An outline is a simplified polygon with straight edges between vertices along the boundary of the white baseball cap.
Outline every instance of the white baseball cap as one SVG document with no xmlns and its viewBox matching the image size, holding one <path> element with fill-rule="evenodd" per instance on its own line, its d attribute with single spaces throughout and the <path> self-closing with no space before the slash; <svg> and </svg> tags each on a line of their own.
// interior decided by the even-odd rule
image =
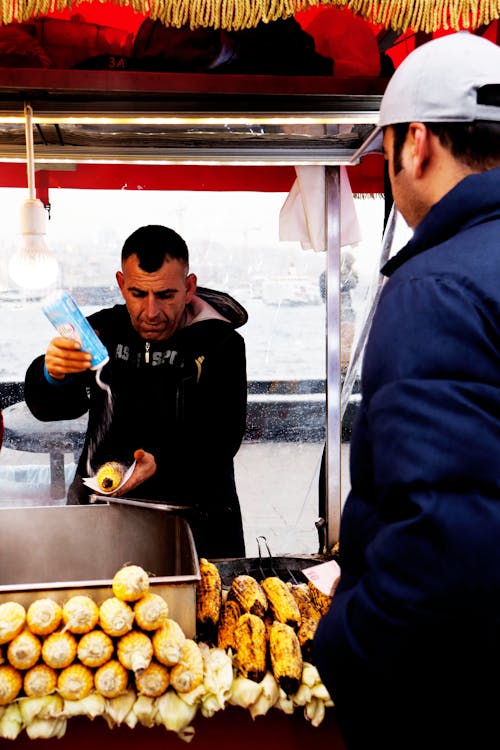
<svg viewBox="0 0 500 750">
<path fill-rule="evenodd" d="M 382 99 L 377 126 L 353 156 L 351 162 L 355 162 L 371 143 L 371 151 L 375 151 L 383 128 L 388 125 L 411 122 L 471 122 L 477 120 L 500 121 L 500 106 L 497 93 L 495 102 L 484 87 L 490 85 L 500 85 L 500 47 L 487 39 L 466 31 L 461 31 L 434 39 L 416 48 L 398 67 L 389 82 Z"/>
</svg>

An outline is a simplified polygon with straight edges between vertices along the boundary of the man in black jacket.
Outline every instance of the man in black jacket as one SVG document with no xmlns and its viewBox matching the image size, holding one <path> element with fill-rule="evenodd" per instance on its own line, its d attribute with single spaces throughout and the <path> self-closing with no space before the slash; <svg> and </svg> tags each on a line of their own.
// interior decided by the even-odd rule
<svg viewBox="0 0 500 750">
<path fill-rule="evenodd" d="M 81 480 L 107 461 L 117 461 L 129 466 L 137 460 L 132 476 L 115 494 L 190 506 L 188 514 L 200 557 L 239 557 L 245 554 L 241 514 L 235 485 L 233 460 L 245 432 L 247 390 L 245 344 L 235 329 L 247 321 L 246 311 L 228 295 L 197 287 L 197 277 L 189 271 L 188 247 L 175 231 L 159 225 L 140 227 L 125 241 L 122 251 L 122 270 L 115 275 L 125 303 L 92 314 L 88 319 L 107 349 L 110 359 L 97 377 L 90 369 L 90 355 L 71 339 L 58 336 L 51 341 L 45 354 L 35 359 L 26 372 L 25 399 L 34 416 L 43 421 L 75 418 L 89 411 L 87 435 L 74 480 L 68 492 L 68 504 L 88 503 L 90 490 Z"/>
</svg>

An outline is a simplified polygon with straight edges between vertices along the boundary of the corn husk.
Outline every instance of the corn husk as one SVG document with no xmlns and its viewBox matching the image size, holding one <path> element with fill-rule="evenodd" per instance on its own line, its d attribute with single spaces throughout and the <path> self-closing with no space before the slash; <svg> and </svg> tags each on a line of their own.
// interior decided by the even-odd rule
<svg viewBox="0 0 500 750">
<path fill-rule="evenodd" d="M 325 714 L 325 705 L 323 701 L 317 698 L 312 698 L 310 702 L 305 706 L 304 711 L 305 718 L 310 722 L 312 726 L 317 727 L 320 725 L 324 718 Z"/>
<path fill-rule="evenodd" d="M 279 690 L 279 697 L 276 706 L 277 708 L 286 714 L 290 715 L 294 713 L 295 707 L 293 700 L 288 696 L 281 687 Z"/>
<path fill-rule="evenodd" d="M 165 694 L 156 699 L 157 715 L 157 721 L 161 724 L 168 730 L 177 733 L 180 738 L 189 741 L 192 737 L 193 731 L 188 731 L 191 723 L 197 712 L 198 708 L 198 704 L 190 705 L 180 698 L 175 691 L 169 689 Z"/>
<path fill-rule="evenodd" d="M 292 697 L 291 695 L 293 701 L 296 706 L 304 706 L 311 701 L 312 696 L 311 693 L 311 688 L 306 685 L 302 683 L 296 693 Z"/>
<path fill-rule="evenodd" d="M 307 662 L 304 662 L 303 667 L 301 682 L 311 688 L 315 685 L 321 681 L 317 668 L 313 665 Z"/>
<path fill-rule="evenodd" d="M 0 716 L 0 738 L 15 740 L 23 729 L 24 723 L 20 712 L 18 703 L 16 702 L 8 705 Z"/>
<path fill-rule="evenodd" d="M 106 708 L 104 714 L 103 714 L 110 728 L 118 726 L 124 722 L 129 712 L 135 703 L 136 697 L 134 690 L 128 689 L 125 693 L 115 698 L 106 699 Z"/>
<path fill-rule="evenodd" d="M 143 695 L 139 695 L 136 700 L 131 711 L 127 717 L 127 724 L 130 726 L 128 719 L 133 714 L 138 722 L 142 725 L 150 728 L 155 725 L 156 721 L 157 707 L 155 699 L 151 697 Z"/>
<path fill-rule="evenodd" d="M 231 705 L 239 706 L 243 708 L 247 708 L 251 705 L 256 702 L 260 695 L 262 690 L 261 684 L 247 678 L 240 676 L 233 680 L 231 691 L 228 701 Z"/>
<path fill-rule="evenodd" d="M 60 738 L 66 733 L 67 721 L 63 716 L 58 718 L 46 719 L 36 719 L 25 728 L 26 733 L 30 739 L 39 739 Z"/>
<path fill-rule="evenodd" d="M 250 705 L 249 709 L 252 719 L 254 719 L 258 716 L 266 714 L 278 701 L 280 693 L 280 688 L 273 674 L 268 670 L 260 683 L 261 688 L 261 692 L 258 698 L 254 704 Z"/>
<path fill-rule="evenodd" d="M 106 709 L 106 701 L 104 697 L 98 693 L 92 693 L 87 696 L 79 700 L 64 700 L 63 713 L 66 718 L 70 718 L 74 716 L 85 716 L 91 720 L 98 716 L 103 715 Z"/>
<path fill-rule="evenodd" d="M 64 702 L 62 698 L 55 694 L 38 697 L 29 697 L 21 698 L 18 702 L 21 715 L 24 724 L 28 725 L 37 719 L 43 720 L 47 719 L 58 718 L 63 714 Z"/>
</svg>

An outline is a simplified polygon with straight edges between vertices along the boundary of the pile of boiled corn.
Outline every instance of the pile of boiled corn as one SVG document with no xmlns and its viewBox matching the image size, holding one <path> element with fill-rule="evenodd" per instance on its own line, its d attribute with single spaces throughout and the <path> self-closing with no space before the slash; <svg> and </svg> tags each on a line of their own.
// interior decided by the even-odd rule
<svg viewBox="0 0 500 750">
<path fill-rule="evenodd" d="M 148 574 L 138 565 L 126 565 L 113 576 L 112 595 L 99 605 L 86 595 L 73 595 L 63 605 L 47 597 L 34 600 L 27 609 L 13 600 L 0 604 L 0 738 L 15 739 L 23 730 L 31 739 L 63 736 L 69 718 L 74 716 L 103 717 L 110 728 L 122 724 L 151 726 L 162 725 L 188 742 L 195 735 L 192 723 L 197 712 L 208 718 L 228 704 L 247 707 L 253 717 L 264 714 L 273 706 L 291 714 L 299 705 L 315 727 L 322 721 L 327 706 L 333 705 L 315 667 L 302 658 L 299 636 L 308 616 L 286 613 L 270 578 L 255 587 L 240 576 L 224 599 L 217 567 L 203 558 L 200 562 L 201 579 L 197 587 L 197 622 L 201 633 L 210 625 L 218 640 L 188 639 L 177 622 L 169 617 L 168 604 L 162 596 L 152 592 Z M 307 598 L 302 588 L 300 596 Z"/>
</svg>

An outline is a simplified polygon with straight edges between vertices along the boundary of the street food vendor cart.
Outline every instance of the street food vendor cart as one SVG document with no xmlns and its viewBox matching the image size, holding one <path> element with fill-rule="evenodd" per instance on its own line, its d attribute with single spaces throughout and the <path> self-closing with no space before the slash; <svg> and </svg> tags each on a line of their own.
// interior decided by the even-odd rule
<svg viewBox="0 0 500 750">
<path fill-rule="evenodd" d="M 383 77 L 342 79 L 334 76 L 286 76 L 139 71 L 118 65 L 117 69 L 0 68 L 0 158 L 2 162 L 2 185 L 24 185 L 24 133 L 27 103 L 31 109 L 36 130 L 35 160 L 45 166 L 39 185 L 45 192 L 65 183 L 80 187 L 86 182 L 169 183 L 191 179 L 196 180 L 234 179 L 234 169 L 261 167 L 263 178 L 300 180 L 302 168 L 314 168 L 320 184 L 320 220 L 326 258 L 326 501 L 324 541 L 319 558 L 329 559 L 337 541 L 341 507 L 341 426 L 343 411 L 342 386 L 340 288 L 341 284 L 342 170 L 348 170 L 354 193 L 383 193 L 384 187 L 381 156 L 370 156 L 360 164 L 352 164 L 353 155 L 376 121 L 379 104 L 386 82 Z M 267 745 L 274 741 L 294 749 L 312 741 L 327 742 L 339 750 L 343 747 L 335 722 L 334 709 L 327 710 L 323 721 L 314 728 L 298 710 L 289 715 L 277 710 L 253 719 L 239 707 L 229 706 L 208 718 L 197 716 L 193 722 L 198 747 Z M 56 747 L 78 747 L 89 742 L 134 746 L 139 741 L 154 747 L 165 743 L 181 747 L 181 739 L 159 727 L 109 727 L 100 719 L 76 718 L 72 719 Z M 22 733 L 16 738 L 17 746 L 29 746 L 31 740 Z M 131 542 L 129 558 L 139 554 Z M 318 562 L 318 556 L 311 555 L 311 564 Z M 196 574 L 196 559 L 189 573 Z M 57 740 L 47 740 L 49 748 Z"/>
</svg>

